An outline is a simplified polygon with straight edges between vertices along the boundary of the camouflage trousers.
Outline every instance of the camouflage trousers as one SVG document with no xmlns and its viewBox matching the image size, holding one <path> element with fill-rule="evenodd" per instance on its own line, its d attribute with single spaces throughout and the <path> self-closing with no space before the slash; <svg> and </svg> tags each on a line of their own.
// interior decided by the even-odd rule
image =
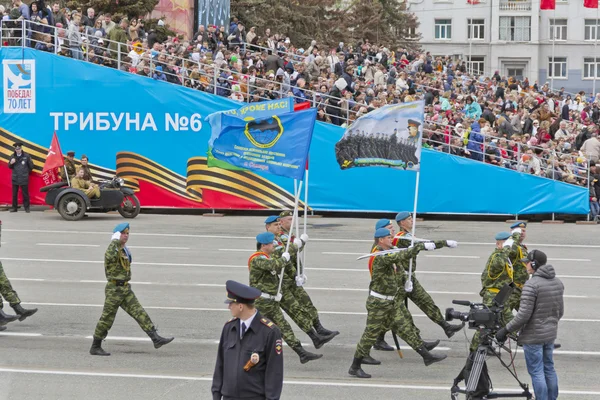
<svg viewBox="0 0 600 400">
<path fill-rule="evenodd" d="M 13 288 L 3 269 L 1 261 L 0 263 L 0 311 L 3 307 L 3 298 L 12 306 L 14 306 L 21 303 L 21 302 L 16 292 Z"/>
<path fill-rule="evenodd" d="M 134 318 L 141 328 L 146 332 L 153 330 L 154 326 L 149 316 L 138 300 L 135 294 L 129 285 L 123 286 L 116 286 L 113 282 L 108 282 L 105 288 L 105 301 L 103 311 L 95 330 L 94 337 L 102 339 L 105 339 L 114 322 L 119 307 L 129 314 L 133 318 Z"/>
<path fill-rule="evenodd" d="M 306 333 L 312 330 L 313 325 L 312 323 L 312 319 L 305 309 L 300 303 L 289 286 L 282 289 L 282 298 L 280 302 L 280 306 L 302 331 Z"/>
<path fill-rule="evenodd" d="M 501 316 L 502 322 L 501 320 L 502 326 L 506 326 L 514 317 L 512 313 L 512 309 L 506 305 Z M 482 303 L 490 308 L 493 304 L 493 301 L 497 293 L 493 293 L 488 290 L 484 290 Z M 476 351 L 480 343 L 480 333 L 478 330 L 474 335 L 472 339 L 470 347 L 470 351 Z"/>
<path fill-rule="evenodd" d="M 369 296 L 367 300 L 367 321 L 365 330 L 357 346 L 355 354 L 355 358 L 362 358 L 369 355 L 371 347 L 375 344 L 380 333 L 390 328 L 395 333 L 411 347 L 416 350 L 423 344 L 418 331 L 414 325 L 412 317 L 403 303 L 395 301 L 391 301 Z"/>
<path fill-rule="evenodd" d="M 273 300 L 263 298 L 259 298 L 255 301 L 255 305 L 262 315 L 274 322 L 279 328 L 286 343 L 292 348 L 296 348 L 302 345 L 295 335 L 291 327 L 284 317 L 280 303 Z"/>
<path fill-rule="evenodd" d="M 310 320 L 312 327 L 316 323 L 319 318 L 318 315 L 318 311 L 312 302 L 310 297 L 304 288 L 305 287 L 293 285 L 291 287 L 291 291 L 293 295 L 296 299 L 302 308 L 304 312 Z"/>
<path fill-rule="evenodd" d="M 507 307 L 509 307 L 511 311 L 514 310 L 519 310 L 520 303 L 521 297 L 521 293 L 522 293 L 521 289 L 515 287 L 511 295 L 507 301 Z"/>
</svg>

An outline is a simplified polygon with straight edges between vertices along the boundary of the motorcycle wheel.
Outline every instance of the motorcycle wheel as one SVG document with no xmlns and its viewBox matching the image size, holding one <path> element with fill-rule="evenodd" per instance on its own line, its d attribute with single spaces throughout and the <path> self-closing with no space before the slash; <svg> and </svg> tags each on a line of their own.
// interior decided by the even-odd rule
<svg viewBox="0 0 600 400">
<path fill-rule="evenodd" d="M 138 199 L 135 195 L 126 195 L 123 200 L 123 202 L 119 205 L 118 210 L 119 214 L 125 218 L 135 218 L 140 213 L 141 209 L 140 203 Z"/>
<path fill-rule="evenodd" d="M 66 220 L 72 221 L 76 221 L 82 219 L 85 214 L 86 210 L 86 204 L 84 199 L 79 194 L 73 193 L 68 193 L 59 200 L 58 209 L 59 214 Z"/>
</svg>

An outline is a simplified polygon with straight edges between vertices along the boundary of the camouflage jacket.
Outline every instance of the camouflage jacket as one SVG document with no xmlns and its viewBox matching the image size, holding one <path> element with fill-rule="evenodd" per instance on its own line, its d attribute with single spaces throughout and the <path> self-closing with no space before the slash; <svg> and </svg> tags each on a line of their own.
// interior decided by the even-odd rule
<svg viewBox="0 0 600 400">
<path fill-rule="evenodd" d="M 529 272 L 528 274 L 525 264 L 520 260 L 527 257 L 528 253 L 526 245 L 522 243 L 521 236 L 520 232 L 512 234 L 513 244 L 510 249 L 509 254 L 509 258 L 512 264 L 513 268 L 513 279 L 515 284 L 517 288 L 521 290 L 526 281 L 529 279 Z"/>
<path fill-rule="evenodd" d="M 508 256 L 510 250 L 506 248 L 501 249 L 495 249 L 487 261 L 486 266 L 481 276 L 482 286 L 482 294 L 484 290 L 495 289 L 499 290 L 506 285 L 513 282 L 513 269 Z"/>
<path fill-rule="evenodd" d="M 412 248 L 408 250 L 386 255 L 371 257 L 369 260 L 369 268 L 372 274 L 369 289 L 380 294 L 387 296 L 395 296 L 398 290 L 400 278 L 404 275 L 403 271 L 397 269 L 396 265 L 402 265 L 425 248 L 422 243 L 418 243 Z M 382 251 L 382 247 L 376 246 L 374 251 Z"/>
<path fill-rule="evenodd" d="M 296 286 L 295 278 L 297 273 L 297 248 L 292 243 L 290 246 L 290 262 L 286 266 L 284 272 L 284 276 L 282 286 L 287 287 L 292 286 Z M 279 237 L 275 236 L 278 243 L 273 254 L 273 258 L 280 258 L 285 251 L 285 244 L 279 240 Z"/>
<path fill-rule="evenodd" d="M 403 230 L 396 234 L 393 240 L 393 245 L 399 248 L 406 248 L 410 247 L 411 243 L 411 233 Z M 447 240 L 439 240 L 437 241 L 432 241 L 435 245 L 437 250 L 438 249 L 443 247 L 447 247 Z M 401 266 L 405 271 L 409 272 L 410 262 L 410 258 L 403 262 Z M 412 268 L 413 274 L 416 270 L 417 264 L 417 253 L 412 258 Z M 414 244 L 419 243 L 418 241 Z"/>
<path fill-rule="evenodd" d="M 129 281 L 131 278 L 131 270 L 130 268 L 132 259 L 131 254 L 127 248 L 121 246 L 120 241 L 115 239 L 116 240 L 112 240 L 105 253 L 105 274 L 108 281 L 117 280 Z"/>
<path fill-rule="evenodd" d="M 254 287 L 260 290 L 264 293 L 272 295 L 276 295 L 278 290 L 279 282 L 279 276 L 281 269 L 285 264 L 285 271 L 290 267 L 291 261 L 286 264 L 286 261 L 282 258 L 276 256 L 272 257 L 262 252 L 256 252 L 248 259 L 248 264 L 250 272 L 250 276 L 249 280 L 250 286 Z M 290 246 L 290 255 L 296 252 L 295 246 Z M 286 280 L 286 276 L 284 274 L 284 281 Z"/>
</svg>

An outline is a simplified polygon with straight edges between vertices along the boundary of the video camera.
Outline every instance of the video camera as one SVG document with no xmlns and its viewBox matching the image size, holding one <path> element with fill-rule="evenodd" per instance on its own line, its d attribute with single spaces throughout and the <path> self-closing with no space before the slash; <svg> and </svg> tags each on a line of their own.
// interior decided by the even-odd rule
<svg viewBox="0 0 600 400">
<path fill-rule="evenodd" d="M 511 285 L 506 285 L 498 292 L 493 301 L 493 305 L 489 307 L 481 303 L 472 303 L 468 301 L 458 300 L 453 300 L 452 303 L 457 305 L 470 306 L 470 312 L 462 312 L 456 311 L 452 308 L 447 308 L 445 315 L 446 321 L 461 320 L 459 321 L 468 322 L 469 329 L 485 330 L 491 333 L 496 331 L 504 326 L 501 320 L 502 312 L 505 304 L 514 289 Z"/>
</svg>

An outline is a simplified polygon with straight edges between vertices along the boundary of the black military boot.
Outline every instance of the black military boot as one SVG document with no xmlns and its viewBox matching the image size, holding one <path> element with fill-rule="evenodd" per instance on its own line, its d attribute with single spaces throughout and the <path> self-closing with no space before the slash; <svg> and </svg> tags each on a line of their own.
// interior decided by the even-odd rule
<svg viewBox="0 0 600 400">
<path fill-rule="evenodd" d="M 339 331 L 331 331 L 327 329 L 322 326 L 320 320 L 317 318 L 313 326 L 318 334 L 322 336 L 327 336 L 333 334 L 334 336 L 339 335 Z"/>
<path fill-rule="evenodd" d="M 15 304 L 17 305 L 11 306 L 19 317 L 19 321 L 23 321 L 28 317 L 32 316 L 34 314 L 39 310 L 37 309 L 25 309 L 19 304 Z"/>
<path fill-rule="evenodd" d="M 164 338 L 159 335 L 158 334 L 156 328 L 154 328 L 150 331 L 146 332 L 150 338 L 151 338 L 155 348 L 156 350 L 164 345 L 168 344 L 174 340 L 174 337 L 168 338 Z"/>
<path fill-rule="evenodd" d="M 394 351 L 394 348 L 389 345 L 385 340 L 385 332 L 384 332 L 379 335 L 379 336 L 374 346 L 373 345 L 373 349 L 383 351 Z"/>
<path fill-rule="evenodd" d="M 369 355 L 366 355 L 368 356 L 362 358 L 361 364 L 372 365 L 380 365 L 381 363 L 382 362 L 373 358 Z"/>
<path fill-rule="evenodd" d="M 315 348 L 318 349 L 322 347 L 325 344 L 332 340 L 335 336 L 334 332 L 329 335 L 319 335 L 316 331 L 312 330 L 312 331 L 307 332 L 307 334 L 311 339 Z"/>
<path fill-rule="evenodd" d="M 362 360 L 361 358 L 357 358 L 355 357 L 351 366 L 348 372 L 351 375 L 355 376 L 359 378 L 371 378 L 371 375 L 364 372 L 361 367 Z"/>
<path fill-rule="evenodd" d="M 310 361 L 318 359 L 322 357 L 324 355 L 320 354 L 317 354 L 311 353 L 305 350 L 302 346 L 298 346 L 298 347 L 292 349 L 298 354 L 301 364 L 304 364 Z"/>
<path fill-rule="evenodd" d="M 4 313 L 2 309 L 0 309 L 0 326 L 2 326 L 19 319 L 19 316 L 15 315 L 9 315 L 5 313 Z"/>
<path fill-rule="evenodd" d="M 438 341 L 431 342 L 423 341 L 423 346 L 429 351 L 433 350 L 438 344 L 439 346 L 440 340 L 436 340 Z"/>
<path fill-rule="evenodd" d="M 425 365 L 428 366 L 434 363 L 444 360 L 447 356 L 445 355 L 436 355 L 429 353 L 429 351 L 423 346 L 416 350 L 418 354 L 422 356 L 424 361 Z"/>
<path fill-rule="evenodd" d="M 450 338 L 457 332 L 458 332 L 463 329 L 464 325 L 464 321 L 462 324 L 458 324 L 456 325 L 450 324 L 446 321 L 444 321 L 440 324 L 448 338 Z"/>
<path fill-rule="evenodd" d="M 90 349 L 90 353 L 91 355 L 102 356 L 110 356 L 110 353 L 107 352 L 103 350 L 101 346 L 102 340 L 102 339 L 94 337 L 93 339 L 93 343 Z"/>
</svg>

